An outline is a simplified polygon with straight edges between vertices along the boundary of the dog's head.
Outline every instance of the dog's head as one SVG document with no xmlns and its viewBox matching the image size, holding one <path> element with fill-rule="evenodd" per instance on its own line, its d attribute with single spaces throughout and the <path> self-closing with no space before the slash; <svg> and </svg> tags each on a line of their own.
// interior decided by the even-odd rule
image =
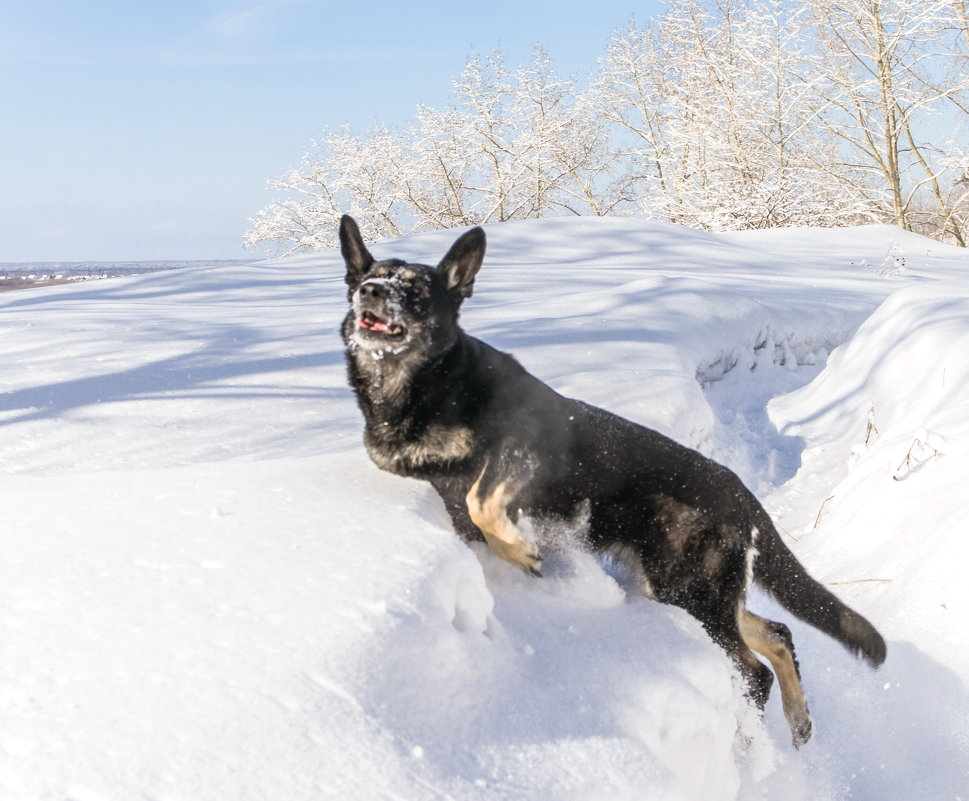
<svg viewBox="0 0 969 801">
<path fill-rule="evenodd" d="M 358 226 L 351 216 L 341 218 L 340 233 L 341 250 L 345 261 L 350 309 L 343 326 L 343 336 L 349 346 L 389 357 L 406 355 L 428 358 L 443 352 L 452 345 L 457 335 L 458 312 L 463 300 L 472 295 L 474 280 L 483 260 L 485 249 L 485 236 L 482 228 L 474 227 L 458 238 L 436 268 L 394 259 L 376 261 L 365 246 Z"/>
</svg>

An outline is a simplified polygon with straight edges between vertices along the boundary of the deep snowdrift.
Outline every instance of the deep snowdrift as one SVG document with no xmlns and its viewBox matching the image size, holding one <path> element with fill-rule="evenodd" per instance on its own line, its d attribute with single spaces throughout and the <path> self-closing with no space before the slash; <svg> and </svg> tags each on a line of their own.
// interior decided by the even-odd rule
<svg viewBox="0 0 969 801">
<path fill-rule="evenodd" d="M 248 267 L 197 270 L 0 296 L 0 548 L 0 797 L 15 799 L 556 799 L 946 799 L 969 796 L 969 663 L 964 484 L 969 471 L 969 291 L 967 254 L 888 227 L 714 235 L 635 220 L 579 219 L 490 226 L 489 254 L 463 318 L 466 329 L 515 355 L 553 387 L 657 427 L 731 465 L 764 498 L 809 568 L 878 625 L 889 641 L 889 662 L 875 674 L 811 628 L 792 623 L 817 734 L 801 752 L 792 751 L 777 697 L 761 721 L 744 702 L 726 659 L 688 615 L 623 592 L 622 576 L 574 547 L 550 558 L 540 582 L 455 539 L 442 508 L 427 486 L 377 472 L 361 452 L 359 418 L 345 384 L 337 328 L 346 299 L 337 253 Z M 434 262 L 455 236 L 440 232 L 374 245 L 375 253 Z M 755 598 L 771 615 L 791 623 L 790 615 Z"/>
</svg>

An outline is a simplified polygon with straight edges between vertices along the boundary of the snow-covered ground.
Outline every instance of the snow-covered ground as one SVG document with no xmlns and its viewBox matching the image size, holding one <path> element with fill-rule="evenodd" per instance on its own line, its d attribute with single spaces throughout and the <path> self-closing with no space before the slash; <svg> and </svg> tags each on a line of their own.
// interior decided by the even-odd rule
<svg viewBox="0 0 969 801">
<path fill-rule="evenodd" d="M 336 252 L 258 265 L 201 269 L 0 295 L 0 798 L 12 801 L 307 801 L 311 799 L 770 800 L 954 801 L 969 798 L 969 522 L 969 254 L 889 227 L 712 235 L 639 220 L 557 219 L 488 227 L 489 254 L 463 318 L 466 329 L 516 356 L 555 388 L 654 426 L 732 466 L 762 497 L 807 567 L 879 627 L 889 642 L 889 660 L 877 673 L 760 596 L 752 605 L 792 625 L 817 734 L 794 752 L 776 696 L 761 720 L 746 704 L 725 657 L 685 613 L 624 593 L 621 574 L 573 546 L 549 557 L 544 580 L 531 579 L 452 535 L 444 509 L 427 486 L 378 472 L 362 452 L 360 418 L 347 388 L 337 327 L 346 307 L 342 265 Z M 375 254 L 436 263 L 455 235 L 439 232 L 373 245 Z"/>
</svg>

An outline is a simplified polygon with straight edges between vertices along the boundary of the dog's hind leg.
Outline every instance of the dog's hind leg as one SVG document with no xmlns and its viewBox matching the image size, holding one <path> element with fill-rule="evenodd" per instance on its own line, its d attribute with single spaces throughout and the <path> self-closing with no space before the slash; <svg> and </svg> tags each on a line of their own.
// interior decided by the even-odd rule
<svg viewBox="0 0 969 801">
<path fill-rule="evenodd" d="M 531 476 L 532 468 L 526 461 L 510 463 L 503 453 L 501 459 L 487 463 L 466 496 L 468 512 L 472 521 L 482 533 L 489 547 L 495 554 L 512 564 L 540 577 L 541 557 L 536 546 L 524 537 L 507 512 L 508 507 Z"/>
<path fill-rule="evenodd" d="M 705 615 L 702 611 L 688 610 L 701 622 L 711 639 L 723 649 L 734 663 L 746 687 L 746 695 L 759 709 L 763 709 L 767 701 L 774 679 L 770 669 L 760 661 L 747 644 L 738 628 L 739 622 L 735 620 L 724 620 L 720 614 Z"/>
<path fill-rule="evenodd" d="M 813 726 L 802 687 L 791 634 L 787 626 L 758 616 L 741 607 L 738 613 L 738 623 L 744 643 L 751 649 L 768 659 L 779 682 L 784 713 L 790 727 L 794 743 L 797 748 L 811 738 Z"/>
</svg>

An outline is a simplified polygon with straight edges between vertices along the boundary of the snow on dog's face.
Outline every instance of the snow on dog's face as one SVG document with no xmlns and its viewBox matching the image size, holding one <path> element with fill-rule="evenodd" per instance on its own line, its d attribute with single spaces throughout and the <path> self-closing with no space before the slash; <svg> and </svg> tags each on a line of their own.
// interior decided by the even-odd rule
<svg viewBox="0 0 969 801">
<path fill-rule="evenodd" d="M 433 325 L 436 316 L 432 301 L 436 288 L 432 269 L 421 265 L 410 265 L 395 261 L 376 262 L 350 295 L 352 319 L 352 339 L 355 344 L 366 349 L 400 353 L 412 344 L 427 340 L 427 329 Z"/>
<path fill-rule="evenodd" d="M 346 216 L 341 221 L 340 234 L 341 248 L 347 267 L 346 279 L 350 309 L 343 325 L 343 336 L 350 350 L 366 350 L 375 358 L 407 355 L 410 360 L 426 360 L 442 353 L 453 344 L 457 335 L 458 312 L 463 299 L 472 295 L 474 279 L 483 258 L 485 246 L 484 232 L 479 228 L 472 229 L 459 238 L 436 268 L 394 259 L 375 261 L 362 241 L 359 230 L 352 218 Z"/>
</svg>

